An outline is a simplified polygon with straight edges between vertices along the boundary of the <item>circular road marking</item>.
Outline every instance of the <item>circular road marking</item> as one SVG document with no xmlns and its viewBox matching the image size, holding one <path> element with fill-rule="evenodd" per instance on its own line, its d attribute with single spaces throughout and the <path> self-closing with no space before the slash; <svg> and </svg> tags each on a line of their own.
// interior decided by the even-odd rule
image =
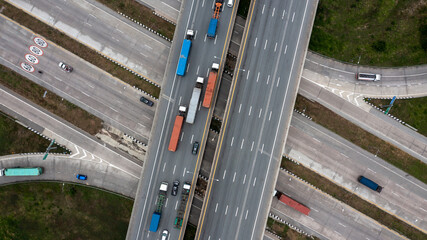
<svg viewBox="0 0 427 240">
<path fill-rule="evenodd" d="M 35 43 L 39 46 L 43 48 L 46 48 L 48 46 L 47 42 L 43 39 L 39 37 L 36 37 L 33 39 Z"/>
<path fill-rule="evenodd" d="M 21 68 L 26 71 L 31 73 L 32 72 L 36 71 L 35 70 L 35 68 L 31 65 L 25 62 L 22 62 L 21 64 Z"/>
<path fill-rule="evenodd" d="M 38 64 L 39 62 L 39 61 L 37 57 L 30 54 L 26 54 L 25 57 L 25 58 L 29 63 L 34 64 Z"/>
<path fill-rule="evenodd" d="M 36 46 L 33 45 L 29 47 L 29 50 L 36 55 L 41 56 L 43 55 L 43 51 L 39 48 Z"/>
</svg>

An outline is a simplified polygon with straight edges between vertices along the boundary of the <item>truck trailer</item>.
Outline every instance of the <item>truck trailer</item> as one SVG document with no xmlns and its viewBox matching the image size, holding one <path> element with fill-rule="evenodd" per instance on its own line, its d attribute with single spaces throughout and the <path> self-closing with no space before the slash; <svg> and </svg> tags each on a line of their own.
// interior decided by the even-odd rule
<svg viewBox="0 0 427 240">
<path fill-rule="evenodd" d="M 166 182 L 162 182 L 160 186 L 159 191 L 158 197 L 156 203 L 156 208 L 152 216 L 150 224 L 149 231 L 154 232 L 156 232 L 158 229 L 159 224 L 162 212 L 162 210 L 164 203 L 166 199 L 167 193 L 168 183 Z"/>
<path fill-rule="evenodd" d="M 379 194 L 382 190 L 384 188 L 378 185 L 378 184 L 367 178 L 363 176 L 359 176 L 358 179 L 359 182 L 373 190 L 378 192 Z"/>
<path fill-rule="evenodd" d="M 17 167 L 19 168 L 4 168 L 0 170 L 0 176 L 36 176 L 41 175 L 43 171 L 41 167 L 25 168 L 21 168 Z"/>
<path fill-rule="evenodd" d="M 310 210 L 309 208 L 291 198 L 284 194 L 280 192 L 277 192 L 276 195 L 279 199 L 279 201 L 287 205 L 304 214 L 307 215 L 309 214 Z"/>
<path fill-rule="evenodd" d="M 192 97 L 191 97 L 187 115 L 186 120 L 187 123 L 192 124 L 194 123 L 195 118 L 197 111 L 197 109 L 202 91 L 204 79 L 203 77 L 198 77 L 196 81 L 196 84 L 194 88 L 193 87 Z"/>
<path fill-rule="evenodd" d="M 194 31 L 189 29 L 188 31 L 187 29 L 186 37 L 183 42 L 181 50 L 177 68 L 176 74 L 180 76 L 184 76 L 186 71 L 188 57 L 189 55 L 192 43 L 192 41 L 191 41 L 194 35 Z"/>
<path fill-rule="evenodd" d="M 211 38 L 215 38 L 216 36 L 216 32 L 219 19 L 220 14 L 219 14 L 221 9 L 222 3 L 218 1 L 215 4 L 215 8 L 214 13 L 210 21 L 208 30 L 207 35 L 207 37 Z"/>
<path fill-rule="evenodd" d="M 219 64 L 213 62 L 211 70 L 209 74 L 208 82 L 202 106 L 206 108 L 210 108 L 212 99 L 215 91 L 215 87 L 218 75 Z"/>
<path fill-rule="evenodd" d="M 183 123 L 186 116 L 186 112 L 187 108 L 184 106 L 180 106 L 179 109 L 179 114 L 176 116 L 169 145 L 168 150 L 174 152 L 176 151 Z"/>
<path fill-rule="evenodd" d="M 191 185 L 189 182 L 185 182 L 183 186 L 181 199 L 180 204 L 178 211 L 177 217 L 176 218 L 174 224 L 176 228 L 181 228 L 182 226 L 186 206 L 188 198 L 190 191 Z"/>
</svg>

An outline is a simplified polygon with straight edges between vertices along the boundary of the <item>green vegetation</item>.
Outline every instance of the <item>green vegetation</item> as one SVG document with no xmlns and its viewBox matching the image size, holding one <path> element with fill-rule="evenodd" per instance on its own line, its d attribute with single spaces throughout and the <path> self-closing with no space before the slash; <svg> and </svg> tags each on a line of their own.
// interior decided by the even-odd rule
<svg viewBox="0 0 427 240">
<path fill-rule="evenodd" d="M 406 0 L 402 1 L 388 0 L 373 1 L 369 0 L 320 0 L 318 7 L 309 47 L 311 50 L 333 58 L 347 62 L 357 63 L 360 56 L 360 65 L 388 66 L 402 66 L 422 64 L 427 63 L 427 2 L 422 0 Z"/>
<path fill-rule="evenodd" d="M 212 117 L 212 119 L 210 129 L 211 129 L 217 132 L 220 132 L 222 123 L 220 123 L 222 122 L 214 117 Z"/>
<path fill-rule="evenodd" d="M 11 240 L 44 239 L 42 240 L 75 239 L 100 239 L 104 240 L 109 239 L 125 239 L 126 234 L 133 204 L 133 201 L 113 194 L 91 188 L 71 184 L 53 183 L 26 183 L 0 187 L 0 239 Z"/>
<path fill-rule="evenodd" d="M 88 62 L 129 84 L 137 87 L 158 98 L 160 93 L 160 89 L 147 81 L 142 79 L 107 59 L 99 54 L 95 51 L 78 42 L 72 38 L 27 14 L 23 11 L 4 1 L 5 0 L 0 0 L 0 7 L 4 5 L 5 9 L 1 13 L 22 25 L 25 26 L 46 39 L 53 42 Z"/>
<path fill-rule="evenodd" d="M 166 37 L 172 40 L 174 35 L 175 27 L 173 24 L 157 16 L 153 12 L 153 10 L 138 2 L 134 0 L 97 0 L 101 3 L 114 10 L 122 13 L 141 23 L 154 30 Z"/>
<path fill-rule="evenodd" d="M 251 1 L 252 0 L 240 0 L 237 12 L 237 14 L 245 19 L 247 18 L 248 13 Z"/>
<path fill-rule="evenodd" d="M 102 121 L 98 118 L 73 104 L 50 92 L 47 92 L 46 97 L 42 97 L 47 90 L 8 68 L 0 64 L 0 83 L 10 89 L 40 106 L 54 114 L 55 114 L 76 126 L 93 135 L 99 132 L 102 128 Z"/>
<path fill-rule="evenodd" d="M 379 157 L 423 182 L 427 184 L 427 165 L 391 144 L 377 137 L 338 115 L 327 108 L 316 102 L 313 102 L 299 95 L 298 95 L 296 100 L 295 109 L 305 112 L 308 116 L 312 117 L 313 121 L 339 135 L 347 140 L 373 154 L 375 154 Z"/>
<path fill-rule="evenodd" d="M 0 156 L 12 154 L 24 153 L 37 152 L 45 152 L 50 143 L 50 141 L 36 134 L 17 123 L 13 119 L 2 112 L 0 112 Z M 69 151 L 57 145 L 53 145 L 57 149 L 53 149 L 49 152 L 56 153 L 64 153 L 69 154 Z"/>
<path fill-rule="evenodd" d="M 305 240 L 318 239 L 317 237 L 313 236 L 314 237 L 309 237 L 302 234 L 290 228 L 286 225 L 271 218 L 267 218 L 267 229 L 272 232 L 281 237 L 281 239 L 286 240 Z"/>
<path fill-rule="evenodd" d="M 185 230 L 184 238 L 182 239 L 187 240 L 194 240 L 195 238 L 197 227 L 189 223 L 188 223 L 186 227 L 186 232 Z"/>
<path fill-rule="evenodd" d="M 356 195 L 338 186 L 326 178 L 321 176 L 315 172 L 301 165 L 298 165 L 291 161 L 284 158 L 282 158 L 281 166 L 325 192 L 346 204 L 393 230 L 411 239 L 427 239 L 427 235 L 401 220 L 396 217 L 391 215 L 372 204 L 360 198 Z"/>
<path fill-rule="evenodd" d="M 418 130 L 419 133 L 427 137 L 427 96 L 422 98 L 404 99 L 396 99 L 389 113 L 390 114 L 398 118 L 407 123 Z M 390 104 L 391 99 L 386 100 L 376 99 L 368 99 L 368 101 L 379 107 Z M 384 107 L 383 110 L 387 110 L 387 107 Z"/>
</svg>

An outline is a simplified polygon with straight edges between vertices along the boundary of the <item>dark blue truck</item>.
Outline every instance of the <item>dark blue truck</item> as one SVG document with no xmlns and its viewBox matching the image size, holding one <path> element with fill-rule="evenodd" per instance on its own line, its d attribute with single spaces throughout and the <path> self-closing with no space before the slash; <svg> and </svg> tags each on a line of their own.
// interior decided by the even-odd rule
<svg viewBox="0 0 427 240">
<path fill-rule="evenodd" d="M 358 179 L 359 182 L 373 190 L 378 192 L 379 194 L 382 190 L 384 188 L 378 185 L 378 184 L 367 178 L 363 176 L 359 176 Z"/>
</svg>

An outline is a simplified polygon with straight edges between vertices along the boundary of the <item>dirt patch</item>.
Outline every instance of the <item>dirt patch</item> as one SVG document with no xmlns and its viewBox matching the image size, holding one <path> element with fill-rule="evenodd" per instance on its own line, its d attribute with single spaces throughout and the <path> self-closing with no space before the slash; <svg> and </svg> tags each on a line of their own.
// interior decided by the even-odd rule
<svg viewBox="0 0 427 240">
<path fill-rule="evenodd" d="M 104 124 L 104 128 L 95 136 L 114 147 L 123 151 L 143 161 L 145 158 L 147 147 L 137 143 L 125 135 L 119 130 L 114 128 L 111 126 Z"/>
<path fill-rule="evenodd" d="M 8 68 L 0 64 L 0 83 L 17 93 L 47 110 L 52 113 L 60 117 L 87 132 L 93 135 L 99 132 L 102 128 L 102 120 L 60 97 L 20 75 Z M 44 97 L 45 91 L 47 96 Z"/>
<path fill-rule="evenodd" d="M 120 12 L 143 24 L 159 33 L 164 36 L 170 39 L 173 39 L 175 29 L 175 25 L 155 15 L 153 10 L 134 0 L 122 0 L 118 1 L 112 0 L 97 0 L 101 3 L 114 10 L 115 11 Z"/>
</svg>

